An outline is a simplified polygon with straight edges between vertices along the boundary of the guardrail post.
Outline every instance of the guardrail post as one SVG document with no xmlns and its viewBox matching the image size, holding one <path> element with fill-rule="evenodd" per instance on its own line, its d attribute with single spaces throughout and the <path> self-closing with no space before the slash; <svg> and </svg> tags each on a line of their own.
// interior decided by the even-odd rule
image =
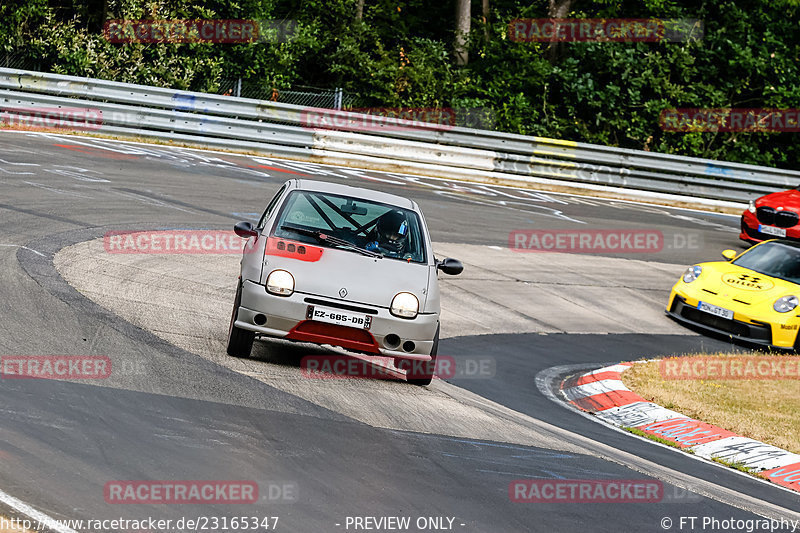
<svg viewBox="0 0 800 533">
<path fill-rule="evenodd" d="M 342 88 L 336 88 L 335 91 L 334 103 L 334 107 L 337 111 L 342 109 Z"/>
</svg>

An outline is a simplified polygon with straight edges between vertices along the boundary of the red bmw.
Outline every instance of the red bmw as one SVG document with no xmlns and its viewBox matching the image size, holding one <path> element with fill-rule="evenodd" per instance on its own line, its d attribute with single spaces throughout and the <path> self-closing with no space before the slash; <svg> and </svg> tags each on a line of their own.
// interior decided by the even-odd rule
<svg viewBox="0 0 800 533">
<path fill-rule="evenodd" d="M 800 189 L 791 189 L 786 191 L 772 193 L 751 201 L 749 207 L 742 215 L 740 239 L 752 244 L 775 238 L 800 241 Z"/>
</svg>

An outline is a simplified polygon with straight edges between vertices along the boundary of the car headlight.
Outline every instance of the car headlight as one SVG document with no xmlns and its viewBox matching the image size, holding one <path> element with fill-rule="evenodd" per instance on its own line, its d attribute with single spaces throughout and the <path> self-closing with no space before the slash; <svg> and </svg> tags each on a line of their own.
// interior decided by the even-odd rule
<svg viewBox="0 0 800 533">
<path fill-rule="evenodd" d="M 280 296 L 290 296 L 294 291 L 295 282 L 293 276 L 288 271 L 282 270 L 274 270 L 268 276 L 266 284 L 267 291 L 272 294 Z"/>
<path fill-rule="evenodd" d="M 416 296 L 407 292 L 403 292 L 396 294 L 392 301 L 390 310 L 393 315 L 403 318 L 414 318 L 417 316 L 419 309 L 419 302 Z"/>
<path fill-rule="evenodd" d="M 785 296 L 776 300 L 773 306 L 774 310 L 780 313 L 786 313 L 791 311 L 795 309 L 799 302 L 798 298 L 793 295 Z"/>
<path fill-rule="evenodd" d="M 748 211 L 752 213 L 756 213 L 756 209 L 755 202 L 754 200 L 750 200 L 749 204 Z"/>
<path fill-rule="evenodd" d="M 682 278 L 685 283 L 690 283 L 698 278 L 702 271 L 702 267 L 696 265 L 688 268 L 684 274 Z"/>
</svg>

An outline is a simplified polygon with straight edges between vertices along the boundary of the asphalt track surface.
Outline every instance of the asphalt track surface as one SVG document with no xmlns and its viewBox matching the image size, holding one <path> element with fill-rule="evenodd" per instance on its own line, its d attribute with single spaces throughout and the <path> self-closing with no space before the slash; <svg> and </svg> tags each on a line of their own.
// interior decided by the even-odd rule
<svg viewBox="0 0 800 533">
<path fill-rule="evenodd" d="M 497 362 L 494 378 L 451 380 L 454 384 L 505 406 L 603 445 L 607 445 L 750 498 L 749 511 L 726 504 L 722 493 L 687 494 L 667 484 L 676 501 L 641 504 L 516 503 L 509 500 L 508 487 L 513 479 L 649 479 L 648 473 L 602 457 L 608 454 L 567 452 L 558 445 L 538 448 L 372 427 L 204 360 L 125 322 L 72 289 L 53 269 L 52 257 L 60 248 L 116 230 L 146 227 L 228 229 L 236 221 L 256 218 L 281 183 L 290 177 L 308 177 L 375 188 L 412 197 L 421 204 L 434 240 L 506 247 L 513 229 L 656 229 L 664 234 L 663 250 L 632 258 L 686 264 L 717 258 L 723 248 L 739 248 L 735 217 L 555 194 L 533 193 L 429 179 L 74 137 L 2 132 L 0 136 L 0 291 L 0 352 L 7 355 L 102 354 L 148 359 L 155 370 L 129 389 L 74 382 L 3 379 L 0 383 L 0 490 L 57 519 L 222 517 L 243 516 L 279 517 L 277 531 L 347 531 L 347 517 L 411 516 L 412 532 L 419 517 L 448 517 L 457 531 L 663 531 L 661 519 L 671 517 L 674 531 L 711 530 L 678 525 L 681 516 L 752 519 L 800 510 L 799 495 L 606 428 L 549 400 L 536 386 L 536 375 L 559 364 L 592 367 L 643 356 L 731 348 L 725 341 L 696 335 L 487 335 L 443 339 L 440 352 L 467 355 L 490 354 Z M 256 480 L 263 499 L 254 505 L 110 505 L 104 500 L 103 485 L 112 480 Z M 283 497 L 270 498 L 269 487 L 282 487 Z"/>
</svg>

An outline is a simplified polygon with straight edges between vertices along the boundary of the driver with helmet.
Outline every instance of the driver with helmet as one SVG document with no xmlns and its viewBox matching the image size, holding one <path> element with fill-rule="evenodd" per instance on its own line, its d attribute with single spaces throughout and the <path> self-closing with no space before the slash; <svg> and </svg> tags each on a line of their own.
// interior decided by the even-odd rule
<svg viewBox="0 0 800 533">
<path fill-rule="evenodd" d="M 401 211 L 393 210 L 386 213 L 379 218 L 374 228 L 370 234 L 370 240 L 365 248 L 368 250 L 380 253 L 386 256 L 394 258 L 407 258 L 412 256 L 407 253 L 409 228 L 407 218 Z"/>
</svg>

